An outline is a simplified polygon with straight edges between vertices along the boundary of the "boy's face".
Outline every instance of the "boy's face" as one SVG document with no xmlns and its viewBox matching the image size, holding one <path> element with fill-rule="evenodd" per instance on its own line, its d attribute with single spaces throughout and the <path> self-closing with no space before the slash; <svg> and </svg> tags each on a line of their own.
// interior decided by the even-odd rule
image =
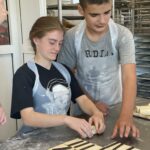
<svg viewBox="0 0 150 150">
<path fill-rule="evenodd" d="M 86 8 L 84 9 L 82 9 L 79 5 L 79 12 L 84 16 L 87 23 L 87 30 L 92 33 L 96 33 L 97 35 L 97 33 L 101 34 L 107 31 L 108 27 L 108 23 L 111 15 L 112 4 L 110 3 L 104 3 L 99 5 L 97 4 L 87 4 Z"/>
</svg>

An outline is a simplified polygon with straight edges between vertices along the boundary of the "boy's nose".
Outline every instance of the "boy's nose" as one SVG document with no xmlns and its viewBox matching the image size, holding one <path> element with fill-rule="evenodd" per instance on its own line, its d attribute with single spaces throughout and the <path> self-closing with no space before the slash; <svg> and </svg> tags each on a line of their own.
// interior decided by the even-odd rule
<svg viewBox="0 0 150 150">
<path fill-rule="evenodd" d="M 99 22 L 101 23 L 105 23 L 105 16 L 104 15 L 100 15 L 99 18 Z"/>
</svg>

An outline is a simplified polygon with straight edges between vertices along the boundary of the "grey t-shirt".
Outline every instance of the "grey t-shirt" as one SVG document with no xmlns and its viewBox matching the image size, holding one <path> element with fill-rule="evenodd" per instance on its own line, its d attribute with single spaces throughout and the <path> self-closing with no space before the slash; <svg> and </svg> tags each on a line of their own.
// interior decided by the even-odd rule
<svg viewBox="0 0 150 150">
<path fill-rule="evenodd" d="M 76 26 L 65 33 L 64 43 L 58 57 L 58 61 L 65 64 L 72 69 L 75 68 L 77 69 L 77 78 L 81 86 L 90 96 L 93 100 L 106 102 L 108 104 L 114 104 L 121 101 L 121 85 L 119 77 L 119 64 L 126 64 L 135 63 L 135 49 L 133 37 L 131 32 L 127 28 L 117 24 L 116 25 L 118 32 L 117 41 L 114 49 L 111 38 L 112 37 L 117 35 L 110 35 L 110 31 L 106 32 L 103 37 L 102 37 L 96 42 L 89 40 L 85 33 L 83 34 L 80 48 L 78 52 L 77 52 L 75 45 Z"/>
<path fill-rule="evenodd" d="M 118 51 L 118 59 L 120 64 L 124 64 L 135 63 L 135 48 L 133 36 L 131 32 L 125 27 L 121 25 L 117 24 L 116 24 L 118 28 L 118 39 L 117 41 L 116 48 Z M 58 56 L 58 61 L 66 65 L 72 69 L 73 68 L 75 68 L 78 60 L 77 59 L 77 55 L 75 45 L 75 35 L 76 27 L 74 27 L 72 28 L 66 32 L 64 39 L 63 45 L 61 50 Z M 109 49 L 109 41 L 110 35 L 109 31 L 97 42 L 93 42 L 88 39 L 84 33 L 81 44 L 82 50 L 100 50 L 99 51 L 99 55 L 104 55 L 102 56 L 109 54 L 107 55 L 111 55 L 111 49 Z M 84 54 L 86 55 L 87 54 L 88 56 L 88 51 Z M 109 52 L 106 50 L 110 50 Z"/>
</svg>

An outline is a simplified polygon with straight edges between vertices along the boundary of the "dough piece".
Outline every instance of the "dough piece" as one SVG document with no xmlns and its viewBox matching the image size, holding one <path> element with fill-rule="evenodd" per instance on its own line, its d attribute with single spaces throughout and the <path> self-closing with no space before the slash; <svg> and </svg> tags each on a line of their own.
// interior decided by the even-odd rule
<svg viewBox="0 0 150 150">
<path fill-rule="evenodd" d="M 136 112 L 141 114 L 144 115 L 150 115 L 150 106 L 148 105 L 146 106 L 136 106 Z"/>
<path fill-rule="evenodd" d="M 54 147 L 47 150 L 53 150 L 61 148 L 61 149 L 74 150 L 74 149 L 67 146 L 63 144 L 61 144 L 59 145 Z"/>
<path fill-rule="evenodd" d="M 141 109 L 150 109 L 150 105 L 145 105 L 143 106 L 136 106 L 136 110 L 139 111 Z"/>
<path fill-rule="evenodd" d="M 83 142 L 83 140 L 79 138 L 76 138 L 76 139 L 68 141 L 63 144 L 68 145 L 79 143 Z"/>
<path fill-rule="evenodd" d="M 140 150 L 138 149 L 137 149 L 131 146 L 118 142 L 113 142 L 115 143 L 112 143 L 108 145 L 107 145 L 104 147 L 102 147 L 106 150 L 115 150 L 113 149 L 120 150 L 126 150 L 132 148 L 132 150 Z"/>
<path fill-rule="evenodd" d="M 93 135 L 97 134 L 96 128 L 93 124 L 91 129 L 93 134 Z"/>
<path fill-rule="evenodd" d="M 97 145 L 93 143 L 89 143 L 82 146 L 78 147 L 75 147 L 75 150 L 83 150 L 81 149 L 90 150 L 99 150 L 103 147 Z"/>
<path fill-rule="evenodd" d="M 74 148 L 77 148 L 88 144 L 90 143 L 86 141 L 82 141 L 82 142 L 75 144 L 77 143 L 73 144 L 67 145 Z"/>
<path fill-rule="evenodd" d="M 87 149 L 89 147 L 94 147 L 94 144 L 92 143 L 87 143 L 87 144 L 79 146 L 80 147 L 75 147 L 76 150 Z"/>
<path fill-rule="evenodd" d="M 103 147 L 96 145 L 92 146 L 94 147 L 86 148 L 86 150 L 99 150 Z"/>
<path fill-rule="evenodd" d="M 107 144 L 105 150 L 112 150 L 117 147 L 117 146 L 121 144 L 122 143 L 119 143 L 113 144 L 112 142 L 112 147 L 110 143 L 110 146 L 108 145 Z"/>
<path fill-rule="evenodd" d="M 116 149 L 119 150 L 126 150 L 130 148 L 131 148 L 131 146 L 124 144 L 120 147 Z"/>
</svg>

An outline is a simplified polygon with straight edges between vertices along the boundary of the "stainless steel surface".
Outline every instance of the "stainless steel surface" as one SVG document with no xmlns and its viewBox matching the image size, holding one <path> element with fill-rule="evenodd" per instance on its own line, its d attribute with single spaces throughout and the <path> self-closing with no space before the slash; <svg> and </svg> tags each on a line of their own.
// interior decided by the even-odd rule
<svg viewBox="0 0 150 150">
<path fill-rule="evenodd" d="M 17 137 L 15 136 L 7 140 L 0 145 L 0 150 L 48 150 L 48 148 L 61 144 L 69 140 L 80 137 L 77 133 L 65 126 L 58 126 L 60 127 L 55 127 L 51 128 L 38 130 L 34 132 L 35 133 L 29 135 L 25 135 L 22 137 Z M 114 140 L 120 141 L 129 145 L 131 145 L 142 150 L 149 150 L 150 128 L 150 120 L 146 120 L 139 118 L 134 118 L 134 120 L 141 132 L 141 136 L 139 139 L 135 139 L 131 137 L 120 139 L 122 138 L 117 138 Z M 110 113 L 108 117 L 106 119 L 106 125 L 107 127 L 105 132 L 101 135 L 95 135 L 93 138 L 89 139 L 85 139 L 90 142 L 95 143 L 102 146 L 112 143 L 114 141 L 110 137 L 116 120 L 119 114 L 120 108 L 120 104 L 115 106 L 111 107 Z M 137 104 L 140 105 L 150 103 L 150 100 L 146 99 L 138 98 L 137 100 Z"/>
</svg>

